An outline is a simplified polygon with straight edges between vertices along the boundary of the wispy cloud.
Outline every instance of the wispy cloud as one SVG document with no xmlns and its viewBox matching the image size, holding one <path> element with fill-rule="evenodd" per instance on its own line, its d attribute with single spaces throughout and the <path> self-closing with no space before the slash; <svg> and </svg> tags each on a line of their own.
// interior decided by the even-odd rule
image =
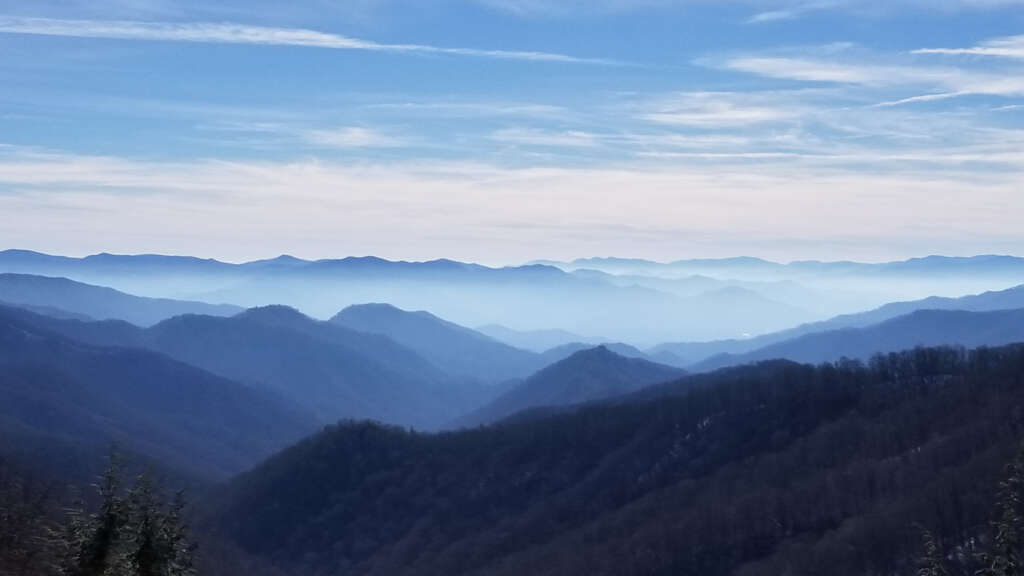
<svg viewBox="0 0 1024 576">
<path fill-rule="evenodd" d="M 926 10 L 931 11 L 940 10 L 950 12 L 968 10 L 981 10 L 1023 5 L 1024 0 L 474 0 L 479 4 L 521 17 L 540 17 L 557 18 L 604 15 L 651 10 L 686 9 L 703 6 L 722 5 L 734 5 L 761 10 L 747 19 L 746 23 L 764 23 L 796 19 L 813 12 L 830 10 L 841 11 L 854 15 L 875 16 L 881 13 L 896 11 Z"/>
<path fill-rule="evenodd" d="M 927 94 L 909 97 L 891 101 L 888 101 L 876 104 L 875 107 L 890 107 L 923 102 L 929 102 L 945 100 L 960 97 L 966 95 L 964 92 L 947 92 L 943 93 Z"/>
<path fill-rule="evenodd" d="M 729 58 L 717 63 L 722 68 L 749 73 L 765 77 L 819 83 L 847 84 L 878 88 L 890 87 L 903 87 L 932 88 L 943 92 L 942 97 L 933 94 L 919 95 L 896 102 L 905 103 L 968 95 L 1024 96 L 1024 76 L 1010 71 L 1001 73 L 976 71 L 955 67 L 930 66 L 899 63 L 895 64 L 782 56 L 755 56 Z"/>
<path fill-rule="evenodd" d="M 665 98 L 654 104 L 655 110 L 642 114 L 642 119 L 662 124 L 703 128 L 717 128 L 741 126 L 771 122 L 792 118 L 798 114 L 797 110 L 769 104 L 763 95 L 753 93 L 743 94 L 732 92 L 688 92 Z"/>
<path fill-rule="evenodd" d="M 975 46 L 964 48 L 928 48 L 915 50 L 914 53 L 919 54 L 973 55 L 978 56 L 1005 57 L 1005 58 L 1024 59 L 1024 35 L 992 39 L 981 43 Z"/>
<path fill-rule="evenodd" d="M 479 4 L 518 16 L 531 17 L 564 17 L 572 15 L 587 15 L 617 13 L 644 9 L 665 7 L 688 2 L 676 0 L 476 0 Z M 689 3 L 699 3 L 694 1 L 690 0 Z"/>
<path fill-rule="evenodd" d="M 531 146 L 569 148 L 594 147 L 599 145 L 601 138 L 598 134 L 581 131 L 552 131 L 529 128 L 508 128 L 496 131 L 491 135 L 491 139 L 500 143 Z"/>
<path fill-rule="evenodd" d="M 434 117 L 459 118 L 470 118 L 514 116 L 544 118 L 566 118 L 574 113 L 568 108 L 557 105 L 500 101 L 477 101 L 440 100 L 436 101 L 407 101 L 379 103 L 366 105 L 365 109 L 378 110 L 385 110 L 396 113 L 428 114 Z"/>
<path fill-rule="evenodd" d="M 408 144 L 407 140 L 394 135 L 366 127 L 351 126 L 326 130 L 320 129 L 303 132 L 304 139 L 313 144 L 337 148 L 386 148 L 401 147 Z"/>
<path fill-rule="evenodd" d="M 563 54 L 537 51 L 516 51 L 434 46 L 430 45 L 381 43 L 302 28 L 278 28 L 225 23 L 188 23 L 82 20 L 35 18 L 0 17 L 0 33 L 128 40 L 259 45 L 274 46 L 295 46 L 328 49 L 459 56 L 544 62 L 604 65 L 617 65 L 621 63 L 606 59 L 577 57 Z"/>
<path fill-rule="evenodd" d="M 780 8 L 772 9 L 757 13 L 746 20 L 747 24 L 756 24 L 773 22 L 796 19 L 809 13 L 837 8 L 843 5 L 843 2 L 839 0 L 819 0 L 821 1 L 799 2 L 792 2 L 788 5 L 784 5 Z"/>
</svg>

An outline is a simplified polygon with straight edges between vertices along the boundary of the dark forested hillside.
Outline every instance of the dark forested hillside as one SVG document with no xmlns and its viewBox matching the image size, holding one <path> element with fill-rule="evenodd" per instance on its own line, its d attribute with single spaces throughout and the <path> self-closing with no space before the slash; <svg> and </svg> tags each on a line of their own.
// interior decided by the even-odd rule
<svg viewBox="0 0 1024 576">
<path fill-rule="evenodd" d="M 490 403 L 456 421 L 456 426 L 471 426 L 493 422 L 530 408 L 567 406 L 629 393 L 650 385 L 675 379 L 682 375 L 682 370 L 639 359 L 620 356 L 603 345 L 576 352 L 564 359 L 543 369 L 516 385 Z"/>
<path fill-rule="evenodd" d="M 199 302 L 154 298 L 146 298 L 128 294 L 109 288 L 80 283 L 64 278 L 56 278 L 20 274 L 0 273 L 0 301 L 19 306 L 32 307 L 42 313 L 54 312 L 57 316 L 80 315 L 101 320 L 116 319 L 127 321 L 140 326 L 148 326 L 177 315 L 189 313 L 228 316 L 241 312 L 241 308 L 228 305 L 215 305 Z"/>
<path fill-rule="evenodd" d="M 876 358 L 866 365 L 854 361 L 814 367 L 779 361 L 687 378 L 624 402 L 586 407 L 571 413 L 439 435 L 418 434 L 370 423 L 337 426 L 286 451 L 235 480 L 211 500 L 207 525 L 241 548 L 300 574 L 489 574 L 579 574 L 724 575 L 827 574 L 831 575 L 916 574 L 925 527 L 947 551 L 985 534 L 997 483 L 1024 433 L 1024 346 L 966 352 L 958 349 L 922 349 Z"/>
<path fill-rule="evenodd" d="M 68 468 L 75 468 L 74 458 L 95 458 L 113 442 L 142 455 L 159 466 L 199 480 L 223 479 L 243 470 L 316 429 L 313 419 L 282 398 L 217 376 L 148 350 L 96 347 L 65 338 L 32 323 L 30 312 L 0 308 L 0 431 L 5 439 L 1 450 L 10 458 L 37 462 L 51 470 L 64 466 L 61 481 L 68 481 Z"/>
</svg>

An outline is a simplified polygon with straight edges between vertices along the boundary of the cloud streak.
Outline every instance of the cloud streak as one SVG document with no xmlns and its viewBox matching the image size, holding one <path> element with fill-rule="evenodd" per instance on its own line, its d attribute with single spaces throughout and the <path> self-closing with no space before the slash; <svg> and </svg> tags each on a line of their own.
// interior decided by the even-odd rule
<svg viewBox="0 0 1024 576">
<path fill-rule="evenodd" d="M 968 95 L 1012 96 L 1024 96 L 1024 77 L 1018 74 L 981 72 L 955 67 L 923 66 L 897 63 L 893 64 L 881 64 L 870 62 L 847 62 L 815 58 L 767 56 L 742 56 L 728 59 L 713 65 L 729 70 L 748 73 L 764 77 L 816 83 L 844 84 L 874 88 L 928 88 L 942 92 L 941 96 L 934 94 L 919 95 L 885 103 L 887 105 L 936 100 Z"/>
<path fill-rule="evenodd" d="M 1024 59 L 1024 35 L 1013 36 L 991 39 L 972 47 L 962 48 L 929 48 L 914 50 L 914 54 L 972 55 L 977 56 L 1002 57 L 1004 58 Z"/>
<path fill-rule="evenodd" d="M 255 26 L 233 23 L 177 23 L 161 22 L 82 20 L 7 17 L 0 15 L 0 33 L 103 39 L 278 46 L 293 46 L 326 49 L 380 52 L 406 54 L 442 55 L 525 61 L 600 65 L 622 65 L 623 63 L 601 58 L 583 58 L 563 54 L 537 51 L 516 51 L 434 46 L 430 45 L 381 43 L 302 28 L 284 28 Z"/>
</svg>

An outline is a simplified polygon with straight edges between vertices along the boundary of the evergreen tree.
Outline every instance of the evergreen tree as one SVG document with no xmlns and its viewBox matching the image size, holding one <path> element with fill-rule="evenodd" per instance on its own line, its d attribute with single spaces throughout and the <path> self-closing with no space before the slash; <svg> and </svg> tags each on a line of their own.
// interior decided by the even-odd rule
<svg viewBox="0 0 1024 576">
<path fill-rule="evenodd" d="M 107 576 L 116 562 L 116 551 L 124 510 L 124 503 L 119 494 L 121 462 L 117 454 L 112 454 L 107 468 L 96 485 L 101 501 L 99 512 L 88 516 L 81 510 L 72 510 L 69 528 L 69 541 L 70 557 L 65 571 L 68 576 Z"/>
<path fill-rule="evenodd" d="M 1024 544 L 1021 540 L 1024 535 L 1024 447 L 1012 463 L 1006 465 L 1007 477 L 1000 485 L 997 500 L 998 516 L 992 524 L 993 534 L 989 551 L 981 555 L 980 559 L 985 567 L 979 573 L 984 576 L 1024 576 Z"/>
<path fill-rule="evenodd" d="M 949 576 L 941 550 L 934 536 L 930 531 L 924 530 L 922 535 L 924 551 L 924 555 L 920 563 L 921 565 L 917 572 L 918 576 Z"/>
<path fill-rule="evenodd" d="M 72 512 L 69 533 L 69 559 L 66 563 L 65 576 L 194 576 L 194 551 L 183 516 L 185 501 L 179 492 L 170 503 L 166 503 L 158 486 L 149 474 L 139 475 L 125 495 L 121 495 L 120 466 L 118 459 L 112 457 L 110 465 L 97 485 L 101 500 L 100 508 L 95 514 L 89 515 L 79 511 Z"/>
</svg>

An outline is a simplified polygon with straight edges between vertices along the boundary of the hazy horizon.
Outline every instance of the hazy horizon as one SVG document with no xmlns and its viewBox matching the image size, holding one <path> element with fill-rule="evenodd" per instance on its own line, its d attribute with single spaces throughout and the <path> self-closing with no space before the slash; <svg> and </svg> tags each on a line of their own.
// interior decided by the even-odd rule
<svg viewBox="0 0 1024 576">
<path fill-rule="evenodd" d="M 366 0 L 338 3 L 116 1 L 104 2 L 0 2 L 0 245 L 76 254 L 115 251 L 204 254 L 236 262 L 285 252 L 315 259 L 349 253 L 418 260 L 442 257 L 496 264 L 610 254 L 662 260 L 754 254 L 774 260 L 896 260 L 923 254 L 1024 253 L 1018 218 L 1024 207 L 1019 182 L 1024 181 L 1024 11 L 1017 0 L 917 2 L 767 0 L 546 2 L 535 0 Z"/>
<path fill-rule="evenodd" d="M 723 261 L 749 259 L 784 265 L 814 262 L 831 263 L 883 264 L 935 258 L 964 259 L 994 257 L 1024 258 L 1024 253 L 914 253 L 904 256 L 875 259 L 793 257 L 789 259 L 774 258 L 753 253 L 728 253 L 717 256 L 694 254 L 660 258 L 637 255 L 607 254 L 588 254 L 559 258 L 539 256 L 518 260 L 499 261 L 462 259 L 443 254 L 418 258 L 398 256 L 390 257 L 372 253 L 350 254 L 346 253 L 311 256 L 295 253 L 276 252 L 237 258 L 216 256 L 216 251 L 195 253 L 189 252 L 141 252 L 112 249 L 94 251 L 84 250 L 52 251 L 17 246 L 7 247 L 0 246 L 0 252 L 30 252 L 44 255 L 80 259 L 92 256 L 106 255 L 132 257 L 147 256 L 159 256 L 211 260 L 234 265 L 285 258 L 292 258 L 309 262 L 339 260 L 351 258 L 377 258 L 393 262 L 423 263 L 447 260 L 495 268 L 506 267 L 518 267 L 539 264 L 569 264 L 591 260 L 632 260 L 664 265 L 679 262 L 706 260 L 711 261 Z"/>
</svg>

